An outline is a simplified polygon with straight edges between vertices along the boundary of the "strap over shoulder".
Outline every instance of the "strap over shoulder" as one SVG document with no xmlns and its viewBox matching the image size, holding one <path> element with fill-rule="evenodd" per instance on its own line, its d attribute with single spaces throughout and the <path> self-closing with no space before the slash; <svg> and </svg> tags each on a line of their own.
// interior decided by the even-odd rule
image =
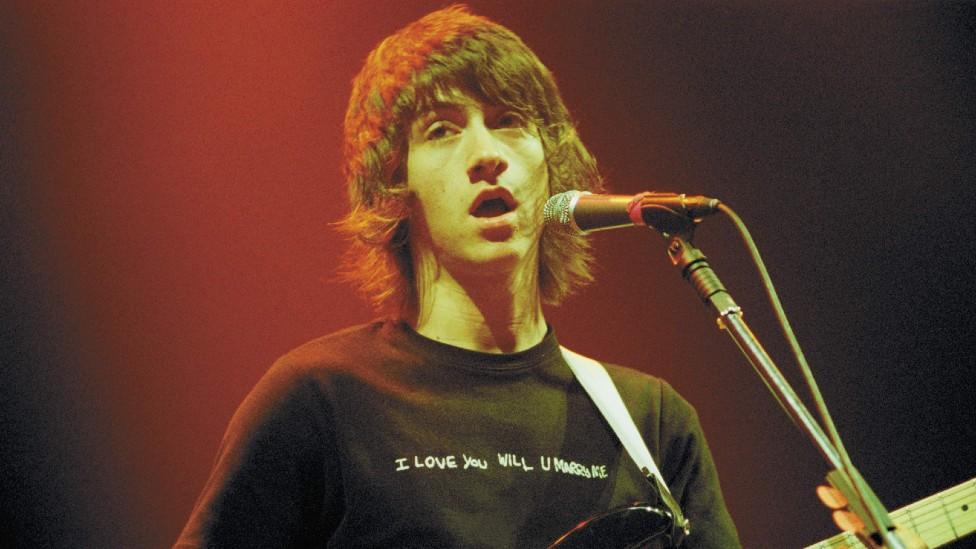
<svg viewBox="0 0 976 549">
<path fill-rule="evenodd" d="M 579 354 L 561 346 L 562 354 L 573 373 L 614 431 L 631 458 L 655 486 L 661 498 L 674 514 L 676 525 L 687 533 L 688 524 L 665 482 L 654 459 L 633 420 L 615 385 L 604 366 L 595 360 Z"/>
</svg>

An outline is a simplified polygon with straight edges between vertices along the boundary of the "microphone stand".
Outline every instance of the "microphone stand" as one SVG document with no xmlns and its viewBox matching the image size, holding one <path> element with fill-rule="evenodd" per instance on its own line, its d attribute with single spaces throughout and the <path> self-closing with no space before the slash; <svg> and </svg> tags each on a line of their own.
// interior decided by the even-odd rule
<svg viewBox="0 0 976 549">
<path fill-rule="evenodd" d="M 663 233 L 670 241 L 667 252 L 673 264 L 680 269 L 683 278 L 689 281 L 702 300 L 717 312 L 719 328 L 727 332 L 772 393 L 780 405 L 795 423 L 811 440 L 833 469 L 827 476 L 828 481 L 846 497 L 852 511 L 864 522 L 868 535 L 867 542 L 878 548 L 906 549 L 907 545 L 896 533 L 890 517 L 877 497 L 848 459 L 844 459 L 788 383 L 743 319 L 742 312 L 709 265 L 704 254 L 689 242 L 691 229 L 686 229 L 687 239 L 680 233 Z"/>
</svg>

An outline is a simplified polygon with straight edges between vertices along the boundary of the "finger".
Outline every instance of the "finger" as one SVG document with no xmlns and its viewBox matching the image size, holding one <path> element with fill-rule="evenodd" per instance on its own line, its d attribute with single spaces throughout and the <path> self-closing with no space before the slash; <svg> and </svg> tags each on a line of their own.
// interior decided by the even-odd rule
<svg viewBox="0 0 976 549">
<path fill-rule="evenodd" d="M 861 531 L 864 529 L 864 525 L 860 518 L 853 513 L 848 511 L 841 511 L 840 510 L 832 512 L 832 517 L 838 528 L 844 531 L 855 532 Z"/>
<path fill-rule="evenodd" d="M 819 498 L 829 509 L 841 509 L 847 507 L 847 500 L 839 490 L 829 486 L 817 486 L 816 491 Z"/>
</svg>

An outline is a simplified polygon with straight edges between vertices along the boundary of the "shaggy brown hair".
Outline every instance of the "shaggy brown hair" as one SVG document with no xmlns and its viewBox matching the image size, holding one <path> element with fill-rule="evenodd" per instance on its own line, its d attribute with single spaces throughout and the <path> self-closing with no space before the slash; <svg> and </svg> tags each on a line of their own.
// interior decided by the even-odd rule
<svg viewBox="0 0 976 549">
<path fill-rule="evenodd" d="M 470 13 L 465 7 L 456 5 L 431 13 L 385 39 L 370 53 L 360 73 L 356 76 L 344 124 L 343 172 L 347 182 L 351 212 L 337 225 L 350 241 L 339 275 L 352 282 L 379 309 L 399 306 L 401 313 L 416 306 L 417 291 L 409 244 L 409 218 L 413 196 L 406 190 L 405 172 L 408 132 L 413 119 L 440 97 L 459 90 L 485 103 L 504 105 L 532 122 L 539 130 L 549 173 L 550 195 L 572 189 L 600 191 L 603 185 L 595 161 L 580 140 L 549 70 L 514 33 L 490 20 Z M 541 237 L 539 271 L 540 296 L 545 303 L 555 304 L 591 279 L 589 242 L 561 227 L 545 226 Z"/>
</svg>

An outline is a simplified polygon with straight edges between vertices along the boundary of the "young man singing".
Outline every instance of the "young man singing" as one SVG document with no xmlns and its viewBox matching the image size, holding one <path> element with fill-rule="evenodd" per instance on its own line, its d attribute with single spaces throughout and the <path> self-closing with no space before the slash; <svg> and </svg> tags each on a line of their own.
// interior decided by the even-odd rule
<svg viewBox="0 0 976 549">
<path fill-rule="evenodd" d="M 229 425 L 215 468 L 176 547 L 546 547 L 585 518 L 651 496 L 651 487 L 573 374 L 541 309 L 542 302 L 554 304 L 590 279 L 588 246 L 581 236 L 542 223 L 542 206 L 550 195 L 572 189 L 599 190 L 602 184 L 593 159 L 580 141 L 549 71 L 512 31 L 458 6 L 429 14 L 386 39 L 373 51 L 355 80 L 345 122 L 345 170 L 352 209 L 340 226 L 351 239 L 345 273 L 388 317 L 312 341 L 280 358 L 247 398 Z M 606 366 L 666 482 L 692 527 L 683 547 L 724 549 L 740 545 L 723 501 L 712 459 L 693 409 L 662 380 L 626 368 Z"/>
</svg>

